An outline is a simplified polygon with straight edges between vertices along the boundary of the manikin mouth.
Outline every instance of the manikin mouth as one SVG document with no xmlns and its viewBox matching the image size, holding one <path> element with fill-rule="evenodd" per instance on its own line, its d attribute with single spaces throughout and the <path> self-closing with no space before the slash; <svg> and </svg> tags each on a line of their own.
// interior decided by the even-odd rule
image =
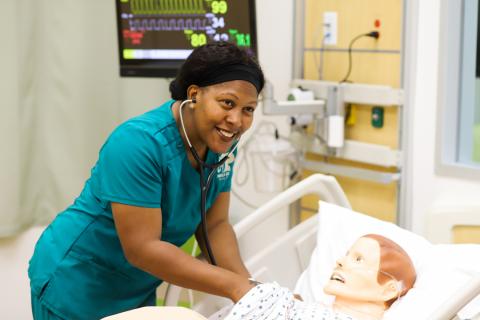
<svg viewBox="0 0 480 320">
<path fill-rule="evenodd" d="M 345 281 L 344 277 L 339 274 L 340 273 L 335 272 L 331 275 L 330 280 L 337 281 L 342 282 L 340 283 L 345 283 Z"/>
<path fill-rule="evenodd" d="M 221 137 L 227 140 L 230 140 L 234 138 L 238 133 L 238 131 L 236 132 L 229 131 L 218 127 L 216 127 L 217 132 L 218 132 Z"/>
</svg>

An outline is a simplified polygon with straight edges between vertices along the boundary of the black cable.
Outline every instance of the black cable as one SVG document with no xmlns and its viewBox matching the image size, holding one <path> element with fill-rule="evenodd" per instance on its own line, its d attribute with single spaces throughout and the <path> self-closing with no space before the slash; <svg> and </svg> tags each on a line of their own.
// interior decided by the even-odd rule
<svg viewBox="0 0 480 320">
<path fill-rule="evenodd" d="M 225 163 L 229 156 L 224 156 L 221 160 L 214 164 L 210 164 L 206 163 L 201 159 L 193 146 L 190 146 L 190 150 L 195 159 L 199 166 L 200 180 L 200 186 L 201 202 L 200 206 L 201 212 L 201 228 L 204 239 L 205 246 L 207 251 L 207 258 L 211 264 L 216 266 L 217 264 L 209 241 L 206 218 L 206 203 L 209 189 L 216 169 Z M 207 178 L 205 181 L 205 168 L 208 168 L 212 170 L 207 176 Z"/>
<path fill-rule="evenodd" d="M 348 120 L 351 115 L 351 112 L 352 104 L 348 103 L 347 105 L 346 103 L 346 110 L 345 114 L 344 123 L 347 124 Z"/>
<path fill-rule="evenodd" d="M 205 186 L 201 186 L 202 190 L 201 203 L 202 209 L 201 216 L 202 232 L 204 239 L 205 246 L 207 251 L 207 257 L 211 265 L 217 266 L 216 260 L 214 256 L 213 251 L 211 247 L 208 235 L 206 217 L 206 210 L 205 212 L 206 204 L 206 199 L 208 194 L 207 193 L 211 184 L 213 175 L 211 173 L 207 178 L 207 180 L 205 184 Z"/>
<path fill-rule="evenodd" d="M 365 36 L 367 37 L 371 37 L 377 39 L 378 39 L 380 35 L 378 31 L 372 31 L 372 32 L 361 34 L 357 36 L 352 39 L 349 45 L 348 51 L 349 61 L 348 70 L 346 76 L 339 82 L 341 83 L 348 82 L 348 79 L 350 75 L 352 68 L 352 47 L 355 41 Z"/>
</svg>

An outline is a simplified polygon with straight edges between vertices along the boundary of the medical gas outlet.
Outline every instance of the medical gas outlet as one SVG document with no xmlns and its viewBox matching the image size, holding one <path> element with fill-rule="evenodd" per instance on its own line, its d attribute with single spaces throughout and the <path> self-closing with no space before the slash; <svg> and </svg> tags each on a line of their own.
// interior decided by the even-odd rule
<svg viewBox="0 0 480 320">
<path fill-rule="evenodd" d="M 384 124 L 384 108 L 382 107 L 376 106 L 372 108 L 371 117 L 371 125 L 375 128 L 382 128 Z"/>
</svg>

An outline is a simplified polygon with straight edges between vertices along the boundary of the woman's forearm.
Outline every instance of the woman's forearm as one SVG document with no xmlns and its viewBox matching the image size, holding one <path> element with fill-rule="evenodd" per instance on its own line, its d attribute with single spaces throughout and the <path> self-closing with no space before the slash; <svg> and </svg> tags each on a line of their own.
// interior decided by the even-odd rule
<svg viewBox="0 0 480 320">
<path fill-rule="evenodd" d="M 247 277 L 223 268 L 210 265 L 197 259 L 185 253 L 180 249 L 169 243 L 158 240 L 146 244 L 130 259 L 132 264 L 141 269 L 159 278 L 175 285 L 229 298 L 235 302 L 239 300 L 252 286 L 248 281 Z"/>
<path fill-rule="evenodd" d="M 246 268 L 241 258 L 235 233 L 231 224 L 227 221 L 225 221 L 216 225 L 209 230 L 209 239 L 211 243 L 212 250 L 218 266 L 229 270 L 246 277 L 250 277 L 250 273 Z"/>
</svg>

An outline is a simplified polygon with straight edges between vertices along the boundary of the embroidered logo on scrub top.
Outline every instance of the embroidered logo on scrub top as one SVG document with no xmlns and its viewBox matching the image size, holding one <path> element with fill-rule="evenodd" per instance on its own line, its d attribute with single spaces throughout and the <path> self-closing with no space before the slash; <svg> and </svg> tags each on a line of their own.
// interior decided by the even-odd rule
<svg viewBox="0 0 480 320">
<path fill-rule="evenodd" d="M 234 154 L 230 154 L 229 158 L 228 158 L 224 164 L 217 169 L 217 179 L 221 181 L 224 180 L 226 180 L 230 175 L 232 167 L 231 169 L 231 167 L 235 159 L 235 158 Z M 220 156 L 220 160 L 221 159 L 228 154 L 223 154 Z"/>
</svg>

